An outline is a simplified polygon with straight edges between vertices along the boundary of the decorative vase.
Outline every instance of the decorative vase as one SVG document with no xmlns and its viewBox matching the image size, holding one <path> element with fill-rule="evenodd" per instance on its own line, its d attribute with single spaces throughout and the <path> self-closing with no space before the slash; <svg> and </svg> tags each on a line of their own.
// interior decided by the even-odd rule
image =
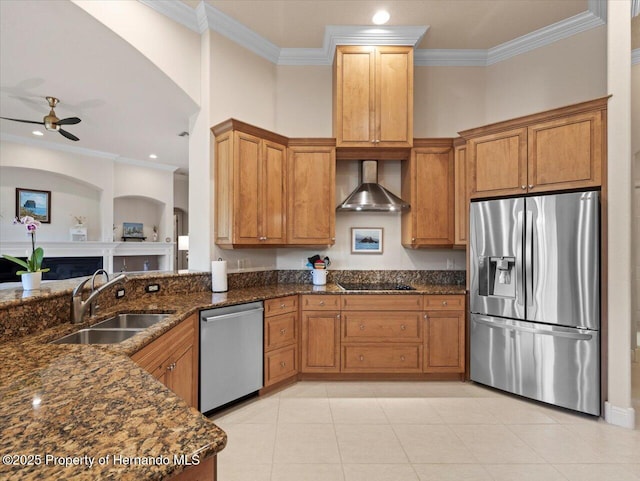
<svg viewBox="0 0 640 481">
<path fill-rule="evenodd" d="M 22 274 L 21 277 L 23 288 L 25 290 L 33 290 L 40 289 L 41 282 L 42 276 L 42 271 L 37 271 L 39 272 L 34 272 Z"/>
</svg>

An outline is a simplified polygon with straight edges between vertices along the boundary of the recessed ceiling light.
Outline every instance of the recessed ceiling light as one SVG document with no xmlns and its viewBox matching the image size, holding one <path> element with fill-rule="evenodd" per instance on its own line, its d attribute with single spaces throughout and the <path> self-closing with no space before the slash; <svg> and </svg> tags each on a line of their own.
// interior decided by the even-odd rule
<svg viewBox="0 0 640 481">
<path fill-rule="evenodd" d="M 151 154 L 150 153 L 149 158 L 153 159 L 157 159 L 158 158 L 156 154 Z"/>
<path fill-rule="evenodd" d="M 36 136 L 42 136 L 45 134 L 42 132 L 37 130 L 34 130 L 33 132 L 32 130 L 32 134 Z"/>
<path fill-rule="evenodd" d="M 380 10 L 376 12 L 372 18 L 372 22 L 377 25 L 381 25 L 387 23 L 390 18 L 390 14 L 385 10 Z"/>
</svg>

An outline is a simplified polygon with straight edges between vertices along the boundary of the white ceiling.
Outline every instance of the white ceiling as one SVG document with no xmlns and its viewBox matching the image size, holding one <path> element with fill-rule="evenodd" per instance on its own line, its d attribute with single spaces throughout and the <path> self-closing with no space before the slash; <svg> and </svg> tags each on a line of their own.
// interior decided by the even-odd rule
<svg viewBox="0 0 640 481">
<path fill-rule="evenodd" d="M 39 139 L 30 134 L 35 126 L 0 120 L 0 131 L 5 139 L 25 138 L 29 141 L 94 150 L 116 157 L 148 161 L 150 152 L 160 156 L 155 162 L 177 166 L 182 171 L 188 170 L 188 139 L 176 135 L 188 129 L 188 119 L 198 108 L 189 97 L 134 48 L 69 0 L 0 0 L 0 116 L 40 121 L 49 110 L 43 97 L 51 94 L 62 100 L 56 111 L 59 118 L 78 115 L 83 123 L 65 128 L 80 138 L 80 142 L 71 142 L 55 132 L 47 132 Z M 370 17 L 377 7 L 387 7 L 392 14 L 390 25 L 430 25 L 419 47 L 431 49 L 484 49 L 492 47 L 587 10 L 588 0 L 250 0 L 206 0 L 209 4 L 234 18 L 280 48 L 316 48 L 322 45 L 326 25 L 347 25 L 370 24 Z M 195 7 L 199 2 L 195 0 L 183 0 L 188 6 Z"/>
</svg>

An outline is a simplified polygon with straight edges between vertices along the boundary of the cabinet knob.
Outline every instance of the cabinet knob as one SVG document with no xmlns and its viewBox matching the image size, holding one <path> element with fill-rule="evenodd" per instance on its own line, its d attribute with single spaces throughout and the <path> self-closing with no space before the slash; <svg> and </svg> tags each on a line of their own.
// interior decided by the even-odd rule
<svg viewBox="0 0 640 481">
<path fill-rule="evenodd" d="M 365 326 L 361 324 L 359 327 L 361 331 L 364 331 L 365 330 Z"/>
<path fill-rule="evenodd" d="M 400 327 L 402 331 L 406 330 L 406 325 L 402 324 Z"/>
<path fill-rule="evenodd" d="M 428 316 L 426 312 L 423 316 L 423 317 L 426 321 L 428 318 Z"/>
<path fill-rule="evenodd" d="M 522 190 L 526 190 L 526 185 L 522 185 L 521 188 Z"/>
<path fill-rule="evenodd" d="M 174 363 L 171 363 L 167 368 L 168 371 L 173 371 L 175 369 L 176 365 L 175 361 Z"/>
<path fill-rule="evenodd" d="M 286 363 L 285 361 L 281 361 L 280 364 L 280 365 L 282 368 L 286 367 Z"/>
<path fill-rule="evenodd" d="M 359 358 L 360 361 L 364 361 L 364 356 L 362 355 L 360 355 Z"/>
<path fill-rule="evenodd" d="M 340 314 L 337 314 L 336 317 L 336 319 L 340 319 Z"/>
<path fill-rule="evenodd" d="M 326 301 L 323 300 L 319 301 L 319 305 L 322 306 L 326 305 L 325 304 L 325 302 Z"/>
<path fill-rule="evenodd" d="M 279 331 L 281 335 L 285 335 L 286 331 L 286 329 L 284 328 Z"/>
<path fill-rule="evenodd" d="M 332 237 L 331 240 L 334 241 L 335 241 L 335 237 Z"/>
<path fill-rule="evenodd" d="M 405 361 L 405 357 L 406 356 L 402 355 L 400 356 L 400 360 L 404 362 Z"/>
<path fill-rule="evenodd" d="M 535 186 L 533 184 L 529 184 L 528 188 L 529 186 L 529 189 L 531 189 Z"/>
<path fill-rule="evenodd" d="M 447 301 L 442 301 L 442 306 L 447 306 L 448 305 Z"/>
<path fill-rule="evenodd" d="M 286 304 L 285 303 L 281 303 L 280 306 L 280 308 L 285 308 L 286 306 Z"/>
<path fill-rule="evenodd" d="M 371 143 L 375 143 L 376 141 L 377 140 L 373 139 L 372 138 Z"/>
<path fill-rule="evenodd" d="M 416 239 L 414 236 L 412 239 L 412 242 L 415 242 L 416 240 Z"/>
</svg>

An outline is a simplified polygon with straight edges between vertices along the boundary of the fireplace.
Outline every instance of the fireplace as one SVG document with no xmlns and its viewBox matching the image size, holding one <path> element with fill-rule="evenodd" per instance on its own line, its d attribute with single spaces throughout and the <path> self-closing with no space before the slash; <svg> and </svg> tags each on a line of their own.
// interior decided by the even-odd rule
<svg viewBox="0 0 640 481">
<path fill-rule="evenodd" d="M 91 275 L 98 269 L 103 268 L 103 256 L 90 256 L 88 257 L 46 257 L 43 261 L 42 268 L 50 268 L 50 272 L 43 273 L 43 280 L 58 280 L 86 276 Z M 0 257 L 0 283 L 7 282 L 20 282 L 20 277 L 15 273 L 22 269 L 19 265 Z M 26 257 L 22 257 L 21 260 L 26 260 Z"/>
</svg>

